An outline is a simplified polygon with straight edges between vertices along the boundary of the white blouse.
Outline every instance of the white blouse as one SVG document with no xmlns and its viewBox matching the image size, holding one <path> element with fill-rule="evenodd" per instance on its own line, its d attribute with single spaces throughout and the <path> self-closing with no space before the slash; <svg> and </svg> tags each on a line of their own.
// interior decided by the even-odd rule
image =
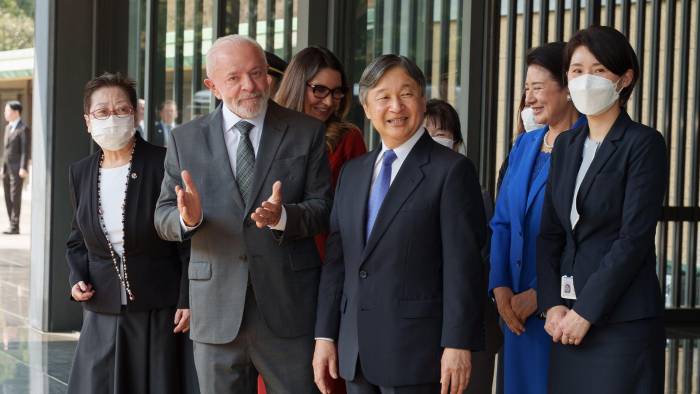
<svg viewBox="0 0 700 394">
<path fill-rule="evenodd" d="M 124 230 L 122 221 L 123 215 L 123 204 L 125 200 L 127 176 L 129 168 L 129 163 L 123 166 L 112 168 L 100 168 L 100 196 L 103 213 L 101 218 L 106 229 L 106 235 L 115 253 L 122 257 L 124 253 L 124 246 L 123 242 L 124 234 Z M 122 285 L 121 298 L 122 305 L 126 305 L 127 299 L 125 288 Z M 123 273 L 123 264 L 119 267 Z"/>
</svg>

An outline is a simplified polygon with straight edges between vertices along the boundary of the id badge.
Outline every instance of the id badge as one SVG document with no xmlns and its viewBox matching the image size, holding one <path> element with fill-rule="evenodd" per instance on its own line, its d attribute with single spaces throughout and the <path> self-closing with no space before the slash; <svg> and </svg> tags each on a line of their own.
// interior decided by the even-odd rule
<svg viewBox="0 0 700 394">
<path fill-rule="evenodd" d="M 561 279 L 561 298 L 575 300 L 577 299 L 575 291 L 574 286 L 573 276 L 568 276 L 564 275 Z"/>
</svg>

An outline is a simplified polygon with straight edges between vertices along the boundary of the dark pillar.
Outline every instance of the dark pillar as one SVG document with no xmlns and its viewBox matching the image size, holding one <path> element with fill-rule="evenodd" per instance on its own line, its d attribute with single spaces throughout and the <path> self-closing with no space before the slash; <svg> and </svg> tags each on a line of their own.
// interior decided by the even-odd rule
<svg viewBox="0 0 700 394">
<path fill-rule="evenodd" d="M 120 0 L 107 0 L 96 2 L 92 0 L 48 0 L 36 2 L 35 21 L 35 61 L 33 111 L 33 152 L 31 254 L 31 283 L 30 322 L 32 326 L 43 331 L 58 331 L 79 330 L 81 323 L 81 310 L 79 305 L 69 301 L 68 268 L 64 258 L 65 246 L 73 214 L 69 198 L 67 177 L 69 164 L 91 153 L 92 145 L 83 120 L 82 86 L 99 71 L 127 71 L 128 9 Z"/>
</svg>

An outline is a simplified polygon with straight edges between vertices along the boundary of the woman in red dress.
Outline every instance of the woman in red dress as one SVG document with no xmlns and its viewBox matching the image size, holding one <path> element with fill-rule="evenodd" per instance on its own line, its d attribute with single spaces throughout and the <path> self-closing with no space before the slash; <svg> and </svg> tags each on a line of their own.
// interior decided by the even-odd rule
<svg viewBox="0 0 700 394">
<path fill-rule="evenodd" d="M 347 78 L 340 62 L 332 52 L 323 47 L 311 46 L 300 51 L 293 57 L 286 70 L 274 100 L 282 106 L 301 112 L 318 119 L 326 124 L 326 142 L 332 177 L 332 186 L 334 190 L 341 169 L 344 163 L 367 152 L 364 141 L 358 126 L 343 120 L 349 110 L 352 98 Z M 325 255 L 326 233 L 316 237 L 317 246 L 322 259 Z M 345 386 L 343 380 L 338 378 L 332 393 L 345 394 Z M 266 394 L 264 384 L 259 379 L 258 394 Z"/>
</svg>

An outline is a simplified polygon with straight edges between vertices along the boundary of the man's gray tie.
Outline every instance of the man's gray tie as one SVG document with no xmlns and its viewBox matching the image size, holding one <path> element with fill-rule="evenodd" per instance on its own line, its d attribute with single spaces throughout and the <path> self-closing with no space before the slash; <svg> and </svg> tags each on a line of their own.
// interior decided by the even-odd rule
<svg viewBox="0 0 700 394">
<path fill-rule="evenodd" d="M 247 204 L 249 201 L 253 181 L 253 177 L 255 162 L 254 150 L 249 137 L 250 132 L 255 126 L 247 121 L 241 120 L 233 126 L 238 129 L 241 135 L 237 150 L 236 163 L 236 179 L 243 201 Z"/>
</svg>

